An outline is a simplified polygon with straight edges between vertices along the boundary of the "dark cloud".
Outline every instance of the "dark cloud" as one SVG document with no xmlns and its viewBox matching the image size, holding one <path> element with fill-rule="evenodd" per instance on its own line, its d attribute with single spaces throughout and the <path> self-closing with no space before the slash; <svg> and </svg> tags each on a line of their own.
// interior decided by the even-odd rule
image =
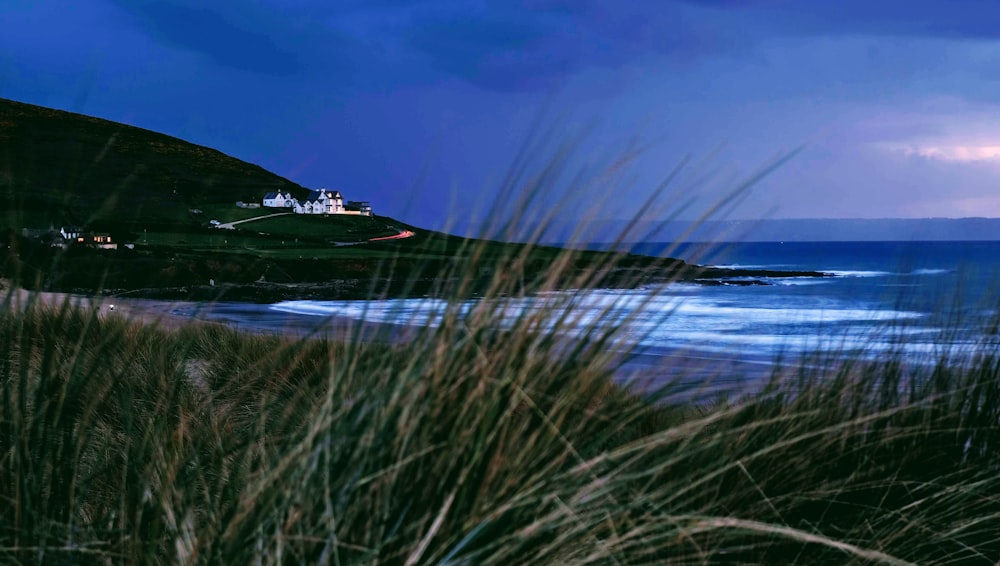
<svg viewBox="0 0 1000 566">
<path fill-rule="evenodd" d="M 175 2 L 158 1 L 122 2 L 118 4 L 134 15 L 146 31 L 163 42 L 204 54 L 220 65 L 247 71 L 277 75 L 290 75 L 300 69 L 300 61 L 295 53 L 276 45 L 271 34 L 249 29 L 228 14 L 193 5 Z M 260 29 L 267 29 L 261 24 Z"/>
<path fill-rule="evenodd" d="M 447 53 L 458 56 L 465 55 L 480 57 L 495 52 L 508 52 L 522 50 L 538 43 L 546 34 L 541 26 L 523 21 L 478 19 L 474 20 L 431 21 L 418 26 L 411 32 L 411 42 L 417 46 L 432 52 Z"/>
<path fill-rule="evenodd" d="M 808 2 L 797 0 L 682 0 L 685 4 L 757 14 L 775 25 L 779 32 L 820 34 L 862 33 L 876 35 L 891 35 L 978 39 L 1000 38 L 1000 4 L 992 0 L 951 0 L 944 2 L 937 0 L 819 0 Z"/>
<path fill-rule="evenodd" d="M 164 44 L 198 52 L 222 66 L 264 74 L 283 75 L 328 73 L 340 77 L 340 83 L 387 87 L 414 82 L 433 82 L 447 75 L 489 90 L 545 90 L 561 84 L 570 74 L 588 67 L 616 67 L 648 54 L 680 54 L 691 59 L 718 50 L 731 34 L 685 16 L 683 5 L 675 1 L 627 0 L 613 6 L 597 0 L 525 0 L 518 2 L 487 0 L 478 5 L 446 2 L 439 0 L 348 0 L 332 3 L 310 2 L 288 4 L 266 1 L 249 4 L 235 0 L 218 0 L 209 4 L 193 0 L 110 0 L 133 17 L 143 30 Z"/>
<path fill-rule="evenodd" d="M 707 26 L 690 20 L 675 2 L 627 1 L 613 6 L 594 0 L 530 0 L 519 3 L 492 1 L 488 10 L 476 12 L 446 12 L 431 10 L 413 17 L 402 33 L 404 45 L 424 57 L 434 68 L 482 87 L 493 89 L 534 89 L 556 85 L 570 74 L 588 67 L 617 67 L 644 55 L 661 54 L 683 54 L 692 58 L 714 50 L 726 41 Z"/>
<path fill-rule="evenodd" d="M 421 53 L 433 67 L 448 74 L 462 78 L 478 85 L 501 90 L 506 90 L 547 85 L 561 78 L 570 67 L 565 55 L 545 44 L 553 33 L 542 25 L 529 19 L 481 19 L 422 20 L 405 32 L 405 39 L 407 46 Z"/>
</svg>

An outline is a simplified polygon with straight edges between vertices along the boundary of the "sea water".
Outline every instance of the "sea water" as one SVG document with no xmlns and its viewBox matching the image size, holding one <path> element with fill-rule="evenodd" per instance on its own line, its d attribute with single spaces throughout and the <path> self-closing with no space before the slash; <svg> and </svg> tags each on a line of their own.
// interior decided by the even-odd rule
<svg viewBox="0 0 1000 566">
<path fill-rule="evenodd" d="M 893 354 L 918 363 L 979 351 L 991 342 L 1000 310 L 1000 242 L 774 242 L 675 246 L 664 243 L 645 243 L 634 246 L 632 252 L 678 257 L 697 264 L 768 270 L 820 271 L 830 277 L 757 278 L 762 285 L 739 285 L 739 278 L 722 278 L 722 286 L 676 283 L 632 289 L 587 289 L 506 300 L 495 314 L 500 324 L 511 324 L 519 317 L 539 309 L 570 309 L 574 316 L 558 324 L 558 331 L 572 336 L 615 328 L 614 348 L 653 359 L 682 351 L 692 355 L 726 356 L 746 360 L 765 360 L 825 353 L 873 358 Z M 377 322 L 415 326 L 435 325 L 446 303 L 441 300 L 414 298 L 371 301 L 285 301 L 268 307 L 275 315 L 316 320 L 334 316 Z M 456 307 L 469 311 L 478 305 L 471 300 Z"/>
</svg>

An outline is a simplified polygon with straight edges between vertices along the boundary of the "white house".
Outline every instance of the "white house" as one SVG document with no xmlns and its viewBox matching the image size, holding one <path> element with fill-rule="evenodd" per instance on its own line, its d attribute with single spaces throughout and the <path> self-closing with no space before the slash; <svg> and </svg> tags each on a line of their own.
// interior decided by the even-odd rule
<svg viewBox="0 0 1000 566">
<path fill-rule="evenodd" d="M 59 236 L 55 238 L 52 246 L 66 248 L 73 245 L 80 245 L 95 248 L 117 250 L 118 244 L 112 240 L 111 234 L 104 232 L 92 232 L 86 231 L 83 227 L 73 226 L 62 226 L 58 232 Z M 54 233 L 54 229 L 50 229 L 49 233 Z"/>
<path fill-rule="evenodd" d="M 329 202 L 330 210 L 332 214 L 336 214 L 341 213 L 344 209 L 344 203 L 343 198 L 340 191 L 327 191 Z"/>
<path fill-rule="evenodd" d="M 344 209 L 343 198 L 340 192 L 327 189 L 318 189 L 312 191 L 307 199 L 303 201 L 295 201 L 293 205 L 294 211 L 299 214 L 344 214 Z"/>
<path fill-rule="evenodd" d="M 293 211 L 297 214 L 313 214 L 313 203 L 308 201 L 296 201 L 294 204 Z"/>
<path fill-rule="evenodd" d="M 371 204 L 366 201 L 351 201 L 345 204 L 341 191 L 319 188 L 311 191 L 308 197 L 304 200 L 300 201 L 291 196 L 289 192 L 268 192 L 263 199 L 263 206 L 270 208 L 281 208 L 288 209 L 297 214 L 336 215 L 359 215 L 372 216 Z"/>
<path fill-rule="evenodd" d="M 64 226 L 60 228 L 60 234 L 67 242 L 80 240 L 78 242 L 83 242 L 82 238 L 84 231 L 84 227 L 72 226 Z"/>
<path fill-rule="evenodd" d="M 270 192 L 265 195 L 263 199 L 263 206 L 271 208 L 293 208 L 295 200 L 290 193 L 278 191 L 279 192 Z"/>
</svg>

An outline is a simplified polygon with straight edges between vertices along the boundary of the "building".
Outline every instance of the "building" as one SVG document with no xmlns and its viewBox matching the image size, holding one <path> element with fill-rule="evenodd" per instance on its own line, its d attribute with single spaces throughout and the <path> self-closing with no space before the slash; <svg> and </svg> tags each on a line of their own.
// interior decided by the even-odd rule
<svg viewBox="0 0 1000 566">
<path fill-rule="evenodd" d="M 46 229 L 33 229 L 27 228 L 22 230 L 22 236 L 40 242 L 47 243 L 51 246 L 66 249 L 75 246 L 83 246 L 101 249 L 117 249 L 118 245 L 112 238 L 110 234 L 105 232 L 91 232 L 82 227 L 76 226 L 62 226 L 58 231 L 53 227 Z"/>
<path fill-rule="evenodd" d="M 372 216 L 372 207 L 369 201 L 349 201 L 344 207 L 344 214 L 352 214 L 368 216 Z"/>
<path fill-rule="evenodd" d="M 64 226 L 60 228 L 59 233 L 66 242 L 74 242 L 83 243 L 84 239 L 81 239 L 84 233 L 84 228 L 77 226 Z"/>
<path fill-rule="evenodd" d="M 270 192 L 265 195 L 263 199 L 263 206 L 270 208 L 293 208 L 295 200 L 290 193 L 278 191 L 279 192 Z"/>
<path fill-rule="evenodd" d="M 312 191 L 307 199 L 303 201 L 296 201 L 293 205 L 294 212 L 298 214 L 344 214 L 344 208 L 343 198 L 340 191 L 336 191 L 327 189 L 318 189 Z"/>
<path fill-rule="evenodd" d="M 110 234 L 106 233 L 91 233 L 85 234 L 83 243 L 87 246 L 102 249 L 117 249 L 117 243 L 113 242 Z"/>
<path fill-rule="evenodd" d="M 372 216 L 372 205 L 367 201 L 350 201 L 345 205 L 343 197 L 340 191 L 321 188 L 310 191 L 309 197 L 304 200 L 300 201 L 292 197 L 290 193 L 276 192 L 270 192 L 265 195 L 262 201 L 264 207 L 289 209 L 296 214 L 331 215 L 339 215 L 343 214 Z M 249 207 L 249 203 L 237 203 L 237 206 Z"/>
</svg>

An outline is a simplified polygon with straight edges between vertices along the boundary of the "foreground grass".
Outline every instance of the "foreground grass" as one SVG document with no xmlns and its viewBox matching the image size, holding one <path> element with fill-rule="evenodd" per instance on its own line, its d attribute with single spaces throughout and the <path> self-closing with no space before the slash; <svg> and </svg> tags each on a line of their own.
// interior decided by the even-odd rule
<svg viewBox="0 0 1000 566">
<path fill-rule="evenodd" d="M 611 384 L 600 336 L 557 358 L 551 333 L 529 331 L 537 321 L 526 318 L 502 334 L 490 322 L 490 311 L 446 312 L 442 324 L 404 348 L 350 341 L 294 340 L 244 334 L 211 325 L 170 331 L 76 308 L 35 305 L 0 316 L 0 337 L 9 348 L 0 361 L 0 562 L 9 563 L 629 563 L 642 562 L 895 563 L 914 562 L 995 563 L 1000 554 L 1000 428 L 1000 358 L 986 351 L 972 368 L 960 371 L 942 362 L 927 379 L 915 380 L 893 362 L 780 379 L 758 395 L 705 406 L 672 399 L 666 390 L 654 403 Z"/>
</svg>

